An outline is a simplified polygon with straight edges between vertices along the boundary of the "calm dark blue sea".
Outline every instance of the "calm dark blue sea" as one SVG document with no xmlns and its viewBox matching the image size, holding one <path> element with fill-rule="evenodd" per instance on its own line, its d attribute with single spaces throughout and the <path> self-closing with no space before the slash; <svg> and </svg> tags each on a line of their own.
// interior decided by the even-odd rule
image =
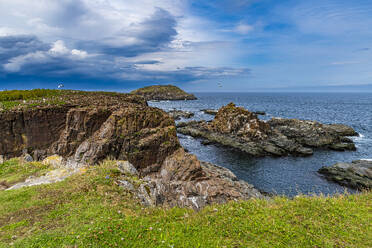
<svg viewBox="0 0 372 248">
<path fill-rule="evenodd" d="M 172 101 L 150 102 L 148 104 L 168 111 L 174 108 L 194 112 L 196 120 L 204 119 L 209 120 L 214 117 L 204 114 L 199 110 L 207 108 L 217 109 L 226 104 L 233 102 L 251 111 L 264 111 L 268 114 L 259 118 L 266 119 L 273 117 L 294 118 L 319 121 L 323 123 L 339 123 L 351 125 L 361 136 L 353 138 L 357 146 L 357 152 L 340 152 L 321 150 L 316 150 L 313 156 L 304 158 L 300 157 L 294 157 L 274 158 L 270 157 L 262 158 L 253 158 L 229 148 L 214 145 L 206 146 L 201 145 L 200 140 L 179 134 L 181 144 L 201 160 L 210 162 L 227 168 L 233 171 L 239 178 L 252 184 L 259 189 L 268 192 L 286 195 L 291 197 L 300 194 L 332 194 L 345 192 L 344 188 L 321 177 L 316 171 L 323 166 L 329 166 L 337 162 L 348 162 L 359 159 L 372 159 L 372 94 L 353 93 L 232 93 L 195 93 L 199 100 L 191 101 Z"/>
</svg>

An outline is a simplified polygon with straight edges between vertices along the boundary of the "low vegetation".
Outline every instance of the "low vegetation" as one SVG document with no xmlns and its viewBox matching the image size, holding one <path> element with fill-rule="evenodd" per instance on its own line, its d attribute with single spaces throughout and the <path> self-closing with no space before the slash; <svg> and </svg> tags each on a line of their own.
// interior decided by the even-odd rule
<svg viewBox="0 0 372 248">
<path fill-rule="evenodd" d="M 88 91 L 66 90 L 37 89 L 31 90 L 18 90 L 0 91 L 0 111 L 12 110 L 16 109 L 25 108 L 34 108 L 42 106 L 58 106 L 73 102 L 74 100 L 82 102 L 81 96 L 88 96 L 92 98 L 98 97 L 97 98 L 106 96 L 113 97 L 124 97 L 128 95 L 128 94 L 114 92 Z"/>
<path fill-rule="evenodd" d="M 24 163 L 19 160 L 19 159 L 11 159 L 2 164 L 0 164 L 0 183 L 11 185 L 20 182 L 24 181 L 27 178 L 31 176 L 40 176 L 50 171 L 50 166 L 35 162 L 31 163 Z"/>
<path fill-rule="evenodd" d="M 4 91 L 0 91 L 0 102 L 8 101 L 23 100 L 30 100 L 37 99 L 43 97 L 49 97 L 62 95 L 61 94 L 62 91 L 58 90 L 42 89 L 36 89 L 32 90 L 16 90 Z"/>
<path fill-rule="evenodd" d="M 132 94 L 143 93 L 151 93 L 155 91 L 157 92 L 170 93 L 185 93 L 184 91 L 177 87 L 172 85 L 152 85 L 154 86 L 149 86 L 138 89 L 131 92 Z"/>
<path fill-rule="evenodd" d="M 85 174 L 71 177 L 62 182 L 50 185 L 38 186 L 9 191 L 0 191 L 0 247 L 358 247 L 372 247 L 371 223 L 372 211 L 372 193 L 368 192 L 355 195 L 341 195 L 333 197 L 316 196 L 318 197 L 299 196 L 292 200 L 284 197 L 276 197 L 271 200 L 252 200 L 208 207 L 199 212 L 188 209 L 145 208 L 125 190 L 117 186 L 115 182 L 120 173 L 109 160 L 99 166 L 90 168 Z M 39 163 L 23 164 L 17 160 L 13 160 L 0 167 L 0 179 L 15 182 L 29 174 L 42 173 L 46 168 Z"/>
</svg>

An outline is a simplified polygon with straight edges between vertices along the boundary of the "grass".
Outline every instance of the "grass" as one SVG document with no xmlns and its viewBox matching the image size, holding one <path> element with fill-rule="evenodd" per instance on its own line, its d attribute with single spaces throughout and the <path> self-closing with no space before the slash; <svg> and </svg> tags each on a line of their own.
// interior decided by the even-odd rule
<svg viewBox="0 0 372 248">
<path fill-rule="evenodd" d="M 32 90 L 17 90 L 1 91 L 0 94 L 0 102 L 8 101 L 23 100 L 30 100 L 37 99 L 43 97 L 49 97 L 62 95 L 60 90 L 40 89 L 34 89 Z"/>
<path fill-rule="evenodd" d="M 49 166 L 44 164 L 35 162 L 29 163 L 23 163 L 18 159 L 11 159 L 2 164 L 0 164 L 0 182 L 4 182 L 9 185 L 12 185 L 18 182 L 22 182 L 23 181 L 27 178 L 31 176 L 39 176 L 44 174 L 50 170 Z"/>
<path fill-rule="evenodd" d="M 59 106 L 64 105 L 70 102 L 72 98 L 76 98 L 76 96 L 88 96 L 93 98 L 103 96 L 112 97 L 116 97 L 118 98 L 128 96 L 128 94 L 122 93 L 113 92 L 91 91 L 65 90 L 38 89 L 37 89 L 31 90 L 20 90 L 0 91 L 0 112 L 3 111 L 12 110 L 18 108 L 35 108 L 43 106 Z"/>
<path fill-rule="evenodd" d="M 372 247 L 371 221 L 372 213 L 372 192 L 367 192 L 356 195 L 341 195 L 333 197 L 312 197 L 300 196 L 292 200 L 284 197 L 277 197 L 270 200 L 251 200 L 243 202 L 232 202 L 228 204 L 210 206 L 197 213 L 189 209 L 144 208 L 127 192 L 116 185 L 115 181 L 121 175 L 111 162 L 107 161 L 100 166 L 90 168 L 85 174 L 74 176 L 62 182 L 50 185 L 38 186 L 9 191 L 0 191 L 0 247 L 204 247 Z M 1 177 L 13 177 L 17 172 L 24 173 L 19 168 L 2 172 Z"/>
</svg>

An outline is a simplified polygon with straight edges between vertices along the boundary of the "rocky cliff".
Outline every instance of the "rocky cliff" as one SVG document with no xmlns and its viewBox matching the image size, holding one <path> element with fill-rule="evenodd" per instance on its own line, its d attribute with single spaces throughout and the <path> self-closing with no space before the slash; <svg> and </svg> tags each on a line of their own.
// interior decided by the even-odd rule
<svg viewBox="0 0 372 248">
<path fill-rule="evenodd" d="M 196 100 L 197 98 L 192 94 L 187 93 L 179 88 L 175 86 L 171 85 L 158 85 L 154 86 L 150 86 L 138 89 L 131 92 L 131 94 L 143 96 L 146 100 Z"/>
<path fill-rule="evenodd" d="M 34 159 L 40 160 L 49 155 L 57 154 L 64 158 L 64 167 L 77 167 L 85 165 L 94 165 L 108 158 L 112 159 L 129 161 L 138 171 L 141 178 L 147 177 L 149 191 L 155 199 L 155 204 L 165 204 L 171 206 L 187 206 L 198 208 L 213 202 L 224 202 L 235 199 L 246 199 L 250 197 L 261 197 L 260 193 L 250 185 L 240 181 L 229 171 L 210 164 L 202 163 L 182 149 L 177 138 L 175 122 L 169 115 L 160 109 L 149 107 L 142 97 L 125 94 L 96 93 L 65 91 L 55 96 L 22 101 L 7 110 L 3 110 L 0 114 L 0 154 L 8 158 L 28 153 L 32 155 Z"/>
<path fill-rule="evenodd" d="M 312 155 L 314 148 L 323 148 L 341 151 L 350 150 L 355 150 L 356 148 L 352 141 L 345 136 L 354 136 L 358 134 L 350 127 L 338 124 L 330 125 L 322 124 L 318 122 L 293 119 L 286 119 L 274 118 L 267 122 L 260 120 L 256 114 L 230 103 L 219 110 L 214 119 L 210 122 L 201 121 L 197 122 L 182 123 L 178 124 L 178 131 L 183 134 L 206 139 L 206 140 L 235 148 L 254 156 L 265 156 L 269 155 L 278 156 L 284 156 L 290 154 L 303 156 Z"/>
</svg>

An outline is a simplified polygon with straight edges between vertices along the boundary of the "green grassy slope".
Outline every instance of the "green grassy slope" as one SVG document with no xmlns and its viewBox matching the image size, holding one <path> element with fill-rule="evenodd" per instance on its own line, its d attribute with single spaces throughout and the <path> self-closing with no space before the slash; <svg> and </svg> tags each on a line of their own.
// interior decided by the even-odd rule
<svg viewBox="0 0 372 248">
<path fill-rule="evenodd" d="M 372 193 L 368 192 L 357 195 L 326 197 L 311 197 L 301 196 L 291 200 L 280 196 L 270 200 L 252 200 L 208 207 L 199 212 L 195 212 L 189 209 L 144 208 L 129 194 L 115 184 L 115 179 L 120 175 L 109 160 L 101 165 L 90 168 L 85 174 L 74 176 L 62 182 L 51 185 L 38 186 L 11 191 L 0 191 L 0 247 L 357 247 L 372 247 L 371 221 L 372 217 Z M 22 165 L 14 161 L 1 166 L 0 180 L 14 179 L 17 172 L 21 174 L 18 178 L 24 177 L 24 173 L 19 169 Z M 47 169 L 37 163 L 23 165 L 33 174 Z"/>
</svg>

